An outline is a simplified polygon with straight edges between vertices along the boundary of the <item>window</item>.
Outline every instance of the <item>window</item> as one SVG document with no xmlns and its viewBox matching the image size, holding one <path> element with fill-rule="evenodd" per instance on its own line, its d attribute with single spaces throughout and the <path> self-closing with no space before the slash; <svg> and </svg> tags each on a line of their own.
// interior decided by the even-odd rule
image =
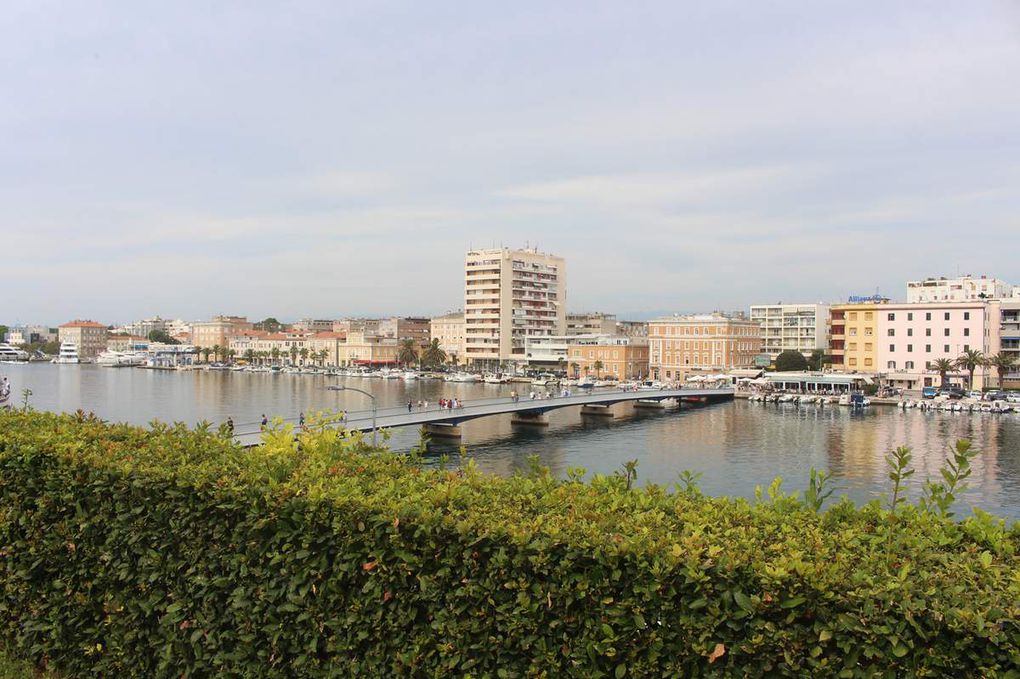
<svg viewBox="0 0 1020 679">
<path fill-rule="evenodd" d="M 873 333 L 873 328 L 869 327 L 865 327 L 865 333 L 863 333 L 867 336 L 871 336 Z"/>
<path fill-rule="evenodd" d="M 909 337 L 913 336 L 913 330 L 912 328 L 908 328 L 907 331 L 907 336 Z"/>
<path fill-rule="evenodd" d="M 887 335 L 891 337 L 895 336 L 895 329 L 891 328 L 887 330 Z"/>
<path fill-rule="evenodd" d="M 926 353 L 931 353 L 931 345 L 926 343 L 925 348 Z"/>
<path fill-rule="evenodd" d="M 856 351 L 857 349 L 857 343 L 855 342 L 852 342 L 848 343 L 848 350 L 852 351 Z"/>
<path fill-rule="evenodd" d="M 873 360 L 870 358 L 866 358 L 865 357 L 864 362 L 865 367 L 869 367 L 873 365 Z"/>
<path fill-rule="evenodd" d="M 911 312 L 910 311 L 907 315 L 907 319 L 908 321 L 912 321 L 913 319 L 913 313 Z"/>
<path fill-rule="evenodd" d="M 913 351 L 913 346 L 912 344 L 908 344 L 907 347 L 907 352 L 909 353 Z"/>
<path fill-rule="evenodd" d="M 857 312 L 850 312 L 849 316 L 849 320 L 856 321 L 857 319 Z"/>
<path fill-rule="evenodd" d="M 944 336 L 948 337 L 949 335 L 950 337 L 950 330 L 949 328 L 945 328 L 944 331 Z"/>
<path fill-rule="evenodd" d="M 970 334 L 970 329 L 968 328 L 964 328 L 964 336 L 969 336 Z"/>
<path fill-rule="evenodd" d="M 888 313 L 887 318 L 890 321 L 894 321 L 895 319 L 895 313 Z"/>
<path fill-rule="evenodd" d="M 852 336 L 856 336 L 857 334 L 857 328 L 855 327 L 851 327 L 849 331 L 849 335 Z"/>
<path fill-rule="evenodd" d="M 926 336 L 930 337 L 932 333 L 931 332 L 931 328 L 926 328 Z"/>
<path fill-rule="evenodd" d="M 887 369 L 896 369 L 896 362 L 894 361 L 888 361 L 887 364 Z"/>
<path fill-rule="evenodd" d="M 914 362 L 912 361 L 908 361 L 906 362 L 905 363 L 905 369 L 909 370 L 914 368 Z"/>
<path fill-rule="evenodd" d="M 949 321 L 950 319 L 950 312 L 945 312 L 944 316 L 944 320 Z"/>
<path fill-rule="evenodd" d="M 950 345 L 946 344 L 945 346 L 944 344 L 944 353 L 948 354 L 950 350 Z"/>
<path fill-rule="evenodd" d="M 865 311 L 864 320 L 873 320 L 873 313 L 871 312 L 866 312 Z"/>
<path fill-rule="evenodd" d="M 872 351 L 873 349 L 873 344 L 871 343 L 865 343 L 865 351 Z"/>
<path fill-rule="evenodd" d="M 889 351 L 891 352 L 895 352 L 895 346 L 894 344 L 890 344 L 889 347 Z"/>
<path fill-rule="evenodd" d="M 854 368 L 857 364 L 857 359 L 852 357 L 850 359 L 849 357 L 848 365 Z"/>
<path fill-rule="evenodd" d="M 970 320 L 970 312 L 964 312 L 964 320 Z"/>
<path fill-rule="evenodd" d="M 932 316 L 931 312 L 926 312 L 926 319 L 927 321 L 931 321 L 932 320 Z"/>
</svg>

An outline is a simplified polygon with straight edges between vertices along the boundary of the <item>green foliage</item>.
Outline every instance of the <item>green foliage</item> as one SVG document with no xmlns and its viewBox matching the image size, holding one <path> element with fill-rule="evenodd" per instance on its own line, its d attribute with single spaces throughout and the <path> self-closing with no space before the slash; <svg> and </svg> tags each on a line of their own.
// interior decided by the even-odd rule
<svg viewBox="0 0 1020 679">
<path fill-rule="evenodd" d="M 164 330 L 154 329 L 148 335 L 147 339 L 153 342 L 161 343 L 169 345 L 176 345 L 180 343 Z"/>
<path fill-rule="evenodd" d="M 959 439 L 951 450 L 950 455 L 946 460 L 945 465 L 940 470 L 940 474 L 943 480 L 938 482 L 929 480 L 924 483 L 924 493 L 920 503 L 922 508 L 928 511 L 935 512 L 944 517 L 949 518 L 953 516 L 951 508 L 955 501 L 957 494 L 961 493 L 967 489 L 966 479 L 971 475 L 970 461 L 977 453 L 969 440 Z"/>
<path fill-rule="evenodd" d="M 817 348 L 812 351 L 811 355 L 807 358 L 809 369 L 815 371 L 821 371 L 825 363 L 830 362 L 826 360 L 825 349 Z"/>
<path fill-rule="evenodd" d="M 947 676 L 1014 676 L 1020 656 L 1019 530 L 981 513 L 959 522 L 905 505 L 894 516 L 874 503 L 859 508 L 844 500 L 819 513 L 773 483 L 767 503 L 667 492 L 656 486 L 625 488 L 612 474 L 558 481 L 534 460 L 532 473 L 505 478 L 486 477 L 468 463 L 459 471 L 419 469 L 400 456 L 369 448 L 360 434 L 322 428 L 310 417 L 308 432 L 274 422 L 260 448 L 245 450 L 208 432 L 156 422 L 148 429 L 104 423 L 91 416 L 13 412 L 0 415 L 0 640 L 21 658 L 44 659 L 65 677 L 398 677 Z"/>
<path fill-rule="evenodd" d="M 862 388 L 862 392 L 867 396 L 873 396 L 877 395 L 879 388 L 877 384 L 865 384 Z"/>
<path fill-rule="evenodd" d="M 810 509 L 815 512 L 819 511 L 824 503 L 833 493 L 837 489 L 832 484 L 832 476 L 830 472 L 822 471 L 817 471 L 813 466 L 810 470 L 809 481 L 809 488 L 804 492 L 805 502 Z"/>
<path fill-rule="evenodd" d="M 779 354 L 775 360 L 775 366 L 777 371 L 803 371 L 809 369 L 808 360 L 799 351 L 791 350 L 785 350 Z"/>
<path fill-rule="evenodd" d="M 905 498 L 901 496 L 906 480 L 913 475 L 915 470 L 909 467 L 912 457 L 911 448 L 902 446 L 892 451 L 893 452 L 885 457 L 890 469 L 888 477 L 894 484 L 889 509 L 895 512 L 899 504 L 904 502 Z"/>
</svg>

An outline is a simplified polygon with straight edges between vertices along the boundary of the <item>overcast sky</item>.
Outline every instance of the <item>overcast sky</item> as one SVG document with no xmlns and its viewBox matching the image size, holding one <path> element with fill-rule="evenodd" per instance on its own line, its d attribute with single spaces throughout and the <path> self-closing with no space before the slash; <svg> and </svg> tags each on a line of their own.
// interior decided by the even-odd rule
<svg viewBox="0 0 1020 679">
<path fill-rule="evenodd" d="M 1020 283 L 1020 3 L 1012 0 L 657 2 L 77 2 L 7 1 L 0 21 L 0 322 L 61 322 L 76 316 L 112 323 L 155 314 L 193 319 L 223 312 L 288 319 L 356 314 L 434 313 L 462 307 L 464 251 L 470 247 L 532 244 L 567 258 L 569 307 L 626 314 L 746 308 L 750 303 L 834 300 L 877 290 L 902 299 L 906 280 L 927 275 L 984 273 Z"/>
</svg>

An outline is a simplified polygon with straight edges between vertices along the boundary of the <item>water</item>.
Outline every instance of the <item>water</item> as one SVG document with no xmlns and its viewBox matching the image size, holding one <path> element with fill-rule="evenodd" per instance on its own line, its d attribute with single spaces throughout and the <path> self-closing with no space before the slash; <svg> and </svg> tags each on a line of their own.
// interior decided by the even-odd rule
<svg viewBox="0 0 1020 679">
<path fill-rule="evenodd" d="M 960 511 L 972 505 L 1004 517 L 1020 520 L 1020 415 L 930 413 L 877 406 L 858 414 L 846 408 L 765 404 L 736 401 L 707 407 L 637 413 L 629 406 L 616 406 L 620 415 L 614 420 L 582 419 L 574 407 L 549 413 L 550 427 L 538 429 L 511 426 L 509 415 L 466 422 L 461 442 L 434 441 L 426 464 L 436 465 L 445 453 L 455 464 L 463 444 L 482 470 L 505 475 L 526 467 L 531 454 L 562 477 L 570 467 L 583 467 L 590 473 L 613 473 L 627 460 L 638 459 L 639 482 L 674 483 L 681 469 L 701 472 L 700 487 L 709 494 L 753 497 L 755 488 L 781 475 L 787 490 L 803 490 L 811 467 L 832 471 L 842 493 L 859 502 L 878 497 L 890 487 L 883 455 L 900 444 L 913 448 L 915 473 L 907 493 L 914 500 L 925 477 L 934 476 L 956 438 L 970 438 L 981 452 L 974 464 L 969 490 L 961 496 Z M 469 401 L 509 394 L 512 386 L 274 374 L 205 371 L 175 372 L 68 365 L 0 365 L 13 382 L 13 400 L 20 401 L 21 389 L 30 388 L 33 407 L 58 411 L 89 410 L 106 419 L 144 424 L 154 419 L 192 423 L 205 419 L 218 423 L 232 415 L 240 431 L 262 415 L 292 417 L 303 411 L 346 409 L 351 412 L 370 408 L 369 399 L 357 393 L 328 391 L 326 385 L 343 384 L 375 393 L 380 408 L 399 407 L 409 400 L 457 397 Z M 416 428 L 393 431 L 392 448 L 405 451 L 418 440 Z"/>
</svg>

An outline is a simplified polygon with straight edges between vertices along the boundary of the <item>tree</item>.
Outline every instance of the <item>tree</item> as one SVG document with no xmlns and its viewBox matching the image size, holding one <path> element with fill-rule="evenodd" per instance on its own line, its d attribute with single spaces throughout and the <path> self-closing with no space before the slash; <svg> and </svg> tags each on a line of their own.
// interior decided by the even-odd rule
<svg viewBox="0 0 1020 679">
<path fill-rule="evenodd" d="M 302 347 L 299 352 L 299 354 L 302 360 L 302 365 L 306 364 L 309 354 L 309 349 L 306 347 Z"/>
<path fill-rule="evenodd" d="M 251 348 L 247 348 L 244 353 L 244 357 L 247 363 L 253 363 L 255 358 L 255 351 Z"/>
<path fill-rule="evenodd" d="M 253 325 L 254 329 L 270 333 L 277 333 L 283 326 L 278 320 L 272 317 L 269 317 L 258 322 Z"/>
<path fill-rule="evenodd" d="M 295 364 L 298 354 L 299 354 L 299 350 L 297 346 L 291 345 L 289 352 L 291 360 L 291 364 Z"/>
<path fill-rule="evenodd" d="M 234 362 L 234 360 L 238 352 L 234 349 L 229 349 L 226 353 L 226 357 L 228 358 L 230 362 Z"/>
<path fill-rule="evenodd" d="M 271 355 L 273 366 L 277 363 L 280 357 L 280 350 L 278 346 L 273 346 L 270 351 L 270 357 Z"/>
<path fill-rule="evenodd" d="M 825 353 L 824 349 L 818 348 L 813 350 L 808 360 L 810 370 L 817 371 L 821 371 L 825 362 Z"/>
<path fill-rule="evenodd" d="M 580 365 L 576 362 L 571 362 L 570 367 L 574 374 L 575 378 L 579 377 L 580 372 Z"/>
<path fill-rule="evenodd" d="M 986 365 L 986 360 L 982 352 L 978 350 L 968 349 L 956 359 L 955 364 L 957 368 L 968 371 L 968 388 L 972 390 L 974 374 L 977 368 L 982 367 Z"/>
<path fill-rule="evenodd" d="M 558 371 L 565 374 L 566 373 L 565 369 L 566 359 L 563 355 L 557 358 L 558 367 Z"/>
<path fill-rule="evenodd" d="M 324 365 L 326 360 L 329 356 L 329 352 L 325 349 L 321 349 L 318 353 L 320 361 L 320 365 Z"/>
<path fill-rule="evenodd" d="M 603 362 L 600 360 L 596 360 L 592 367 L 596 371 L 597 377 L 601 377 L 601 371 L 604 366 Z"/>
<path fill-rule="evenodd" d="M 212 346 L 212 353 L 214 361 L 218 361 L 221 351 L 222 353 L 222 347 L 217 344 Z"/>
<path fill-rule="evenodd" d="M 998 376 L 998 386 L 1001 390 L 1004 387 L 1005 375 L 1016 367 L 1017 364 L 1016 359 L 1013 355 L 1000 352 L 988 360 L 988 365 L 995 368 Z"/>
<path fill-rule="evenodd" d="M 179 341 L 170 336 L 165 330 L 155 329 L 148 334 L 147 339 L 152 342 L 160 343 L 170 345 L 178 345 Z"/>
<path fill-rule="evenodd" d="M 398 356 L 398 361 L 403 364 L 406 365 L 414 364 L 418 358 L 418 353 L 413 339 L 406 339 L 401 341 Z"/>
<path fill-rule="evenodd" d="M 208 363 L 209 357 L 213 350 L 209 347 L 203 347 L 199 352 L 203 355 L 204 361 Z"/>
<path fill-rule="evenodd" d="M 809 366 L 808 360 L 800 352 L 793 350 L 785 350 L 779 354 L 775 360 L 776 370 L 781 372 L 792 371 L 803 371 L 808 370 Z"/>
<path fill-rule="evenodd" d="M 0 341 L 6 341 L 6 334 L 9 330 L 8 326 L 4 325 L 0 325 Z"/>
<path fill-rule="evenodd" d="M 944 387 L 948 386 L 947 378 L 947 374 L 954 369 L 953 361 L 943 358 L 935 360 L 931 364 L 931 368 L 939 373 L 940 379 L 940 386 Z"/>
<path fill-rule="evenodd" d="M 441 365 L 445 362 L 447 357 L 446 353 L 441 347 L 438 338 L 433 338 L 423 351 L 422 356 L 422 364 L 429 366 L 437 366 Z"/>
</svg>

